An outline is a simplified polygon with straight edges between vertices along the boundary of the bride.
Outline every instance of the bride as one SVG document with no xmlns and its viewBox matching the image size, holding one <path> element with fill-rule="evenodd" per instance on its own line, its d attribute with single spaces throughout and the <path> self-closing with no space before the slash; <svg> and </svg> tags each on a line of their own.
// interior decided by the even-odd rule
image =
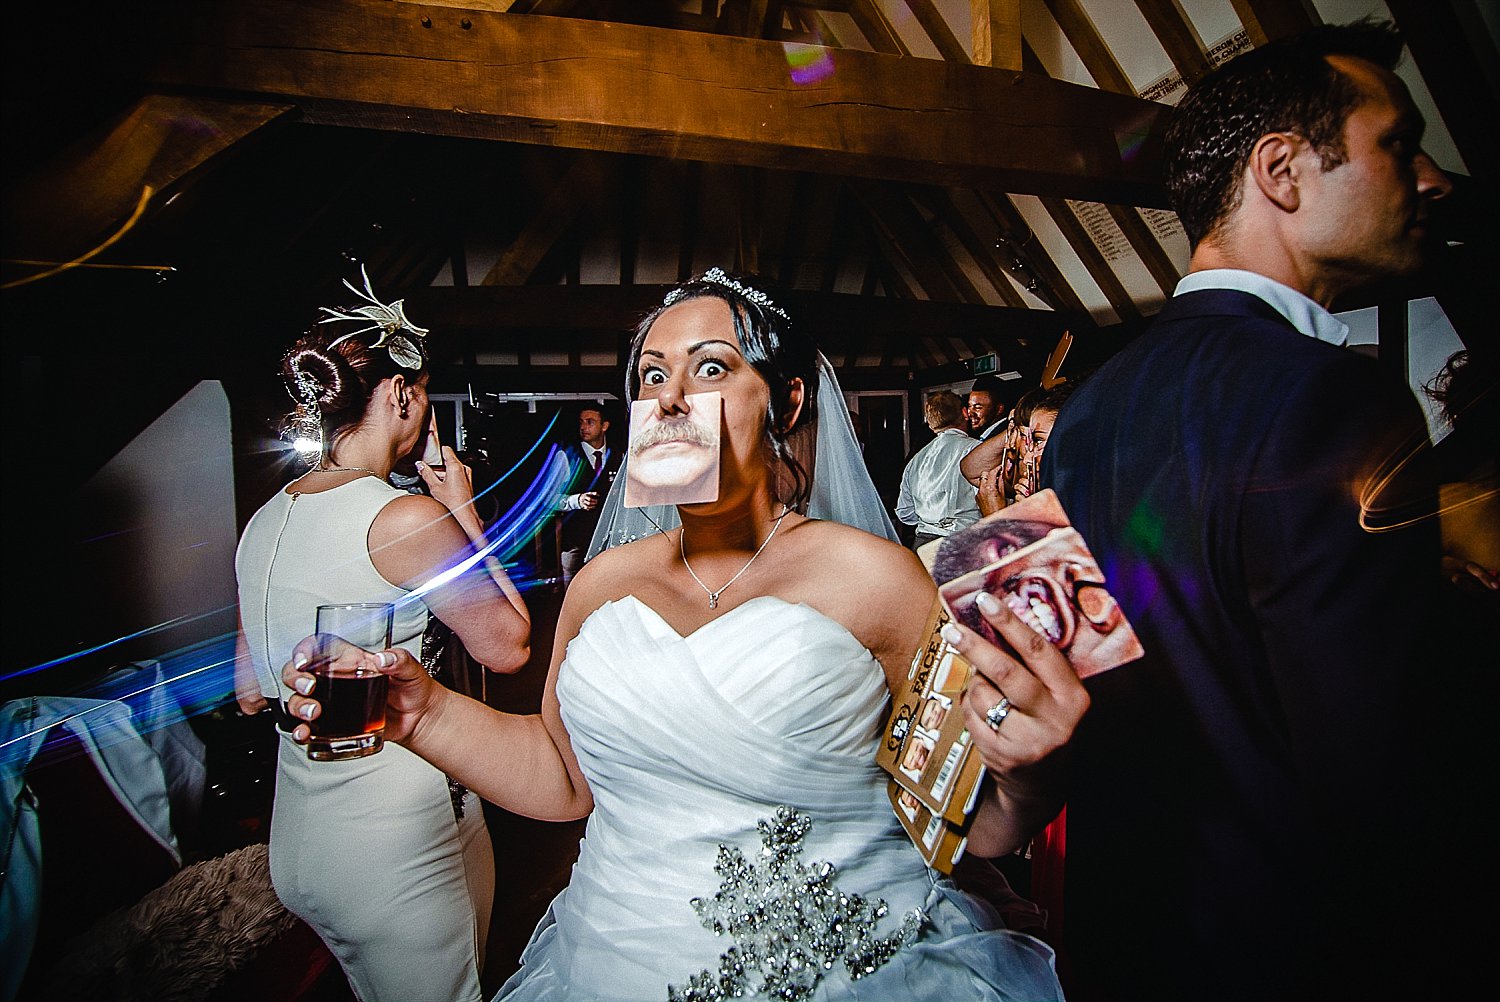
<svg viewBox="0 0 1500 1002">
<path fill-rule="evenodd" d="M 686 422 L 697 395 L 716 390 L 722 400 L 719 498 L 662 512 L 620 508 L 625 476 L 618 476 L 595 542 L 609 544 L 582 568 L 565 596 L 540 716 L 505 715 L 437 686 L 403 650 L 346 655 L 376 661 L 391 678 L 387 735 L 513 813 L 554 820 L 590 817 L 571 883 L 554 901 L 499 999 L 718 999 L 761 993 L 787 999 L 1060 999 L 1049 948 L 1025 935 L 998 929 L 989 911 L 926 867 L 896 821 L 874 759 L 889 689 L 904 679 L 934 597 L 934 584 L 911 552 L 887 538 L 805 513 L 846 513 L 889 535 L 889 525 L 858 455 L 842 398 L 816 348 L 748 278 L 714 270 L 673 290 L 637 329 L 628 376 L 629 397 L 653 402 L 659 422 Z M 991 856 L 1014 849 L 1056 812 L 1045 765 L 1071 734 L 1089 700 L 1065 659 L 996 603 L 991 619 L 1024 660 L 951 627 L 957 645 L 982 672 L 965 699 L 966 720 L 992 776 L 969 837 L 969 851 Z M 317 717 L 305 640 L 285 672 L 298 716 Z M 984 719 L 1003 689 L 1011 709 L 993 729 Z M 842 471 L 829 490 L 828 466 Z"/>
</svg>

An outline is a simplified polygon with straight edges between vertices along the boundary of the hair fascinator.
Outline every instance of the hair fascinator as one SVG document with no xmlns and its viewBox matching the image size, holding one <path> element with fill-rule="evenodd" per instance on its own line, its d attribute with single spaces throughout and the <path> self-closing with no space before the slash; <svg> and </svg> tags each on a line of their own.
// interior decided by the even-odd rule
<svg viewBox="0 0 1500 1002">
<path fill-rule="evenodd" d="M 404 314 L 404 300 L 397 300 L 389 304 L 382 303 L 374 294 L 365 266 L 361 263 L 361 274 L 364 281 L 364 290 L 357 288 L 346 279 L 342 284 L 370 304 L 344 311 L 322 306 L 321 311 L 329 315 L 318 323 L 327 323 L 343 321 L 367 322 L 366 326 L 342 335 L 329 344 L 330 350 L 350 337 L 373 330 L 380 330 L 378 338 L 371 343 L 370 348 L 385 347 L 396 365 L 409 369 L 420 369 L 425 361 L 421 340 L 430 330 L 412 324 Z"/>
</svg>

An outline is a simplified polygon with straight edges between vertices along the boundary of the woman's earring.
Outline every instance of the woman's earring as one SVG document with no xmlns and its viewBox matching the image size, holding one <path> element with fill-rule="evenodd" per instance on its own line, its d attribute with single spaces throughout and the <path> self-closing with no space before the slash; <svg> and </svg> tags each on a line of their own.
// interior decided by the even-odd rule
<svg viewBox="0 0 1500 1002">
<path fill-rule="evenodd" d="M 408 407 L 403 404 L 400 408 L 399 415 L 401 419 L 406 419 L 408 416 Z"/>
</svg>

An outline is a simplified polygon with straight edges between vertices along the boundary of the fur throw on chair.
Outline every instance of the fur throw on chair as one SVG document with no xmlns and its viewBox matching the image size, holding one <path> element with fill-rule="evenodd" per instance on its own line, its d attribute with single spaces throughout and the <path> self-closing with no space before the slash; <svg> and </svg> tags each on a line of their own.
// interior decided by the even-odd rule
<svg viewBox="0 0 1500 1002">
<path fill-rule="evenodd" d="M 41 986 L 40 999 L 135 1002 L 200 1002 L 231 974 L 293 926 L 297 919 L 280 903 L 270 882 L 267 845 L 253 844 L 222 856 L 189 865 L 131 907 L 112 913 L 71 942 Z"/>
</svg>

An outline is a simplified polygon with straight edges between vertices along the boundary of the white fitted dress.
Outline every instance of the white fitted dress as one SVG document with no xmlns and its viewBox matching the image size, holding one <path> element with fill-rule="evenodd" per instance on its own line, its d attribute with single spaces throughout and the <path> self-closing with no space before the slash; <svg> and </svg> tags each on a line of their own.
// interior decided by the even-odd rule
<svg viewBox="0 0 1500 1002">
<path fill-rule="evenodd" d="M 466 795 L 462 820 L 456 823 L 444 774 L 397 744 L 387 743 L 379 753 L 352 761 L 314 762 L 287 735 L 282 733 L 270 841 L 272 885 L 288 908 L 314 928 L 338 959 L 362 1002 L 471 1002 L 480 998 L 479 973 L 494 891 L 494 856 L 478 798 Z M 392 641 L 417 656 L 429 613 L 422 601 L 383 579 L 370 561 L 367 539 L 374 517 L 402 492 L 373 477 L 362 477 L 326 492 L 294 494 L 280 491 L 250 519 L 235 556 L 241 616 L 262 693 L 273 701 L 291 696 L 279 677 L 295 643 L 313 632 L 316 606 L 335 603 L 390 602 L 397 607 Z"/>
</svg>

